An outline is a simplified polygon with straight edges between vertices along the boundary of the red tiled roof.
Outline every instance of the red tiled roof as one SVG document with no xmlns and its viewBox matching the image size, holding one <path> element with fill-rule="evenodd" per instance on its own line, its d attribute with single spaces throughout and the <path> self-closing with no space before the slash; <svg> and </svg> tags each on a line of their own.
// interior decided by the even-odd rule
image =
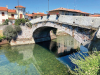
<svg viewBox="0 0 100 75">
<path fill-rule="evenodd" d="M 70 11 L 70 12 L 84 13 L 84 14 L 89 14 L 89 13 L 83 12 L 81 10 L 67 9 L 66 8 L 63 8 L 61 7 L 61 8 L 58 8 L 50 11 L 61 11 L 62 10 L 62 11 Z M 49 12 L 51 12 L 49 11 Z"/>
<path fill-rule="evenodd" d="M 14 20 L 16 18 L 7 18 L 10 20 Z"/>
<path fill-rule="evenodd" d="M 8 9 L 8 12 L 12 13 L 16 13 L 16 10 L 12 9 Z"/>
<path fill-rule="evenodd" d="M 99 13 L 98 15 L 88 15 L 91 17 L 100 17 Z"/>
<path fill-rule="evenodd" d="M 38 15 L 43 15 L 43 16 L 47 14 L 45 14 L 40 12 L 38 13 L 33 13 L 33 16 Z"/>
<path fill-rule="evenodd" d="M 41 13 L 37 13 L 27 14 L 26 15 L 31 17 L 32 16 L 41 15 L 45 16 L 43 15 L 47 15 L 46 14 L 39 12 Z"/>
<path fill-rule="evenodd" d="M 9 9 L 5 7 L 0 7 L 0 11 L 7 11 Z"/>
<path fill-rule="evenodd" d="M 26 14 L 26 15 L 31 17 L 32 16 L 34 15 L 32 14 Z"/>
<path fill-rule="evenodd" d="M 27 8 L 25 7 L 24 7 L 20 5 L 19 6 L 15 6 L 15 8 L 19 8 L 17 7 L 22 8 Z"/>
</svg>

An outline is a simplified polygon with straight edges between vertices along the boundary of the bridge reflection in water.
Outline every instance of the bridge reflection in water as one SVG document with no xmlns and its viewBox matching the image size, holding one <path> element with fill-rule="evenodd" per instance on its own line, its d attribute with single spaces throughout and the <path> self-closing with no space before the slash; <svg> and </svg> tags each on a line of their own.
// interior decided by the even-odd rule
<svg viewBox="0 0 100 75">
<path fill-rule="evenodd" d="M 77 52 L 78 48 L 80 47 L 80 43 L 78 42 L 72 37 L 68 35 L 69 36 L 65 36 L 61 37 L 63 36 L 58 36 L 57 39 L 56 39 L 52 41 L 48 41 L 44 43 L 45 42 L 37 43 L 37 44 L 45 48 L 54 53 L 57 57 L 61 57 L 67 55 Z M 66 40 L 65 41 L 65 39 L 66 39 Z"/>
<path fill-rule="evenodd" d="M 10 74 L 19 75 L 46 75 L 50 74 L 48 75 L 58 75 L 56 74 L 65 75 L 69 75 L 67 71 L 69 69 L 65 66 L 66 64 L 71 63 L 68 65 L 73 65 L 70 61 L 68 57 L 67 59 L 67 56 L 75 52 L 76 52 L 77 54 L 76 49 L 81 46 L 80 45 L 77 41 L 70 36 L 62 36 L 64 37 L 59 37 L 56 39 L 51 41 L 35 44 L 30 45 L 14 46 L 13 47 L 9 46 L 2 47 L 0 51 L 0 74 L 3 75 L 12 75 Z M 62 63 L 58 62 L 61 61 Z M 62 64 L 63 62 L 65 65 Z M 67 63 L 66 62 L 67 60 Z"/>
</svg>

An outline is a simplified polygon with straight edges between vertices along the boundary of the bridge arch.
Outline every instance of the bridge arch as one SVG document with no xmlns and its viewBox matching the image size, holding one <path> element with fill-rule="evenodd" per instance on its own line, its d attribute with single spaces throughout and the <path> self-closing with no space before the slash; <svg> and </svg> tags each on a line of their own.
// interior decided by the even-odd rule
<svg viewBox="0 0 100 75">
<path fill-rule="evenodd" d="M 45 41 L 51 40 L 53 38 L 51 37 L 56 38 L 56 32 L 54 32 L 55 31 L 58 29 L 53 27 L 47 26 L 41 26 L 43 27 L 39 27 L 33 31 L 33 36 L 35 43 Z M 52 35 L 50 32 L 52 29 L 53 31 Z"/>
<path fill-rule="evenodd" d="M 50 21 L 44 22 L 46 21 L 38 23 L 37 24 L 33 24 L 33 28 L 32 26 L 33 30 L 33 37 L 35 42 L 41 42 L 46 41 L 51 39 L 50 32 L 51 30 L 56 29 L 57 31 L 57 29 L 61 31 L 63 31 L 75 38 L 75 39 L 81 43 L 85 42 L 84 41 L 83 38 L 79 36 L 77 32 L 77 27 L 75 27 L 76 29 L 73 29 L 75 28 L 70 25 L 63 24 L 57 23 Z"/>
</svg>

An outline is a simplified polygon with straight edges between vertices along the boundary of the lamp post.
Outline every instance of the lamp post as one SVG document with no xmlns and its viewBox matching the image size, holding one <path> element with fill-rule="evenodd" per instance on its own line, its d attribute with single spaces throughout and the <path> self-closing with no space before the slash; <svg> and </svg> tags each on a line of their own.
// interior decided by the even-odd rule
<svg viewBox="0 0 100 75">
<path fill-rule="evenodd" d="M 48 1 L 48 13 L 49 11 L 49 0 Z"/>
<path fill-rule="evenodd" d="M 74 11 L 75 9 L 75 0 L 74 1 Z"/>
<path fill-rule="evenodd" d="M 18 1 L 18 20 L 19 18 L 19 0 Z"/>
</svg>

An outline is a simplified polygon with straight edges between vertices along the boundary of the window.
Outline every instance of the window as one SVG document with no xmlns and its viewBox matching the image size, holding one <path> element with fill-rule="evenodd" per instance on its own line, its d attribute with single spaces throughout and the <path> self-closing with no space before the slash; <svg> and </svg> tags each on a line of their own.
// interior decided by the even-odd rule
<svg viewBox="0 0 100 75">
<path fill-rule="evenodd" d="M 2 12 L 2 16 L 5 16 L 4 12 Z"/>
<path fill-rule="evenodd" d="M 11 17 L 14 17 L 14 14 L 11 14 Z"/>
</svg>

